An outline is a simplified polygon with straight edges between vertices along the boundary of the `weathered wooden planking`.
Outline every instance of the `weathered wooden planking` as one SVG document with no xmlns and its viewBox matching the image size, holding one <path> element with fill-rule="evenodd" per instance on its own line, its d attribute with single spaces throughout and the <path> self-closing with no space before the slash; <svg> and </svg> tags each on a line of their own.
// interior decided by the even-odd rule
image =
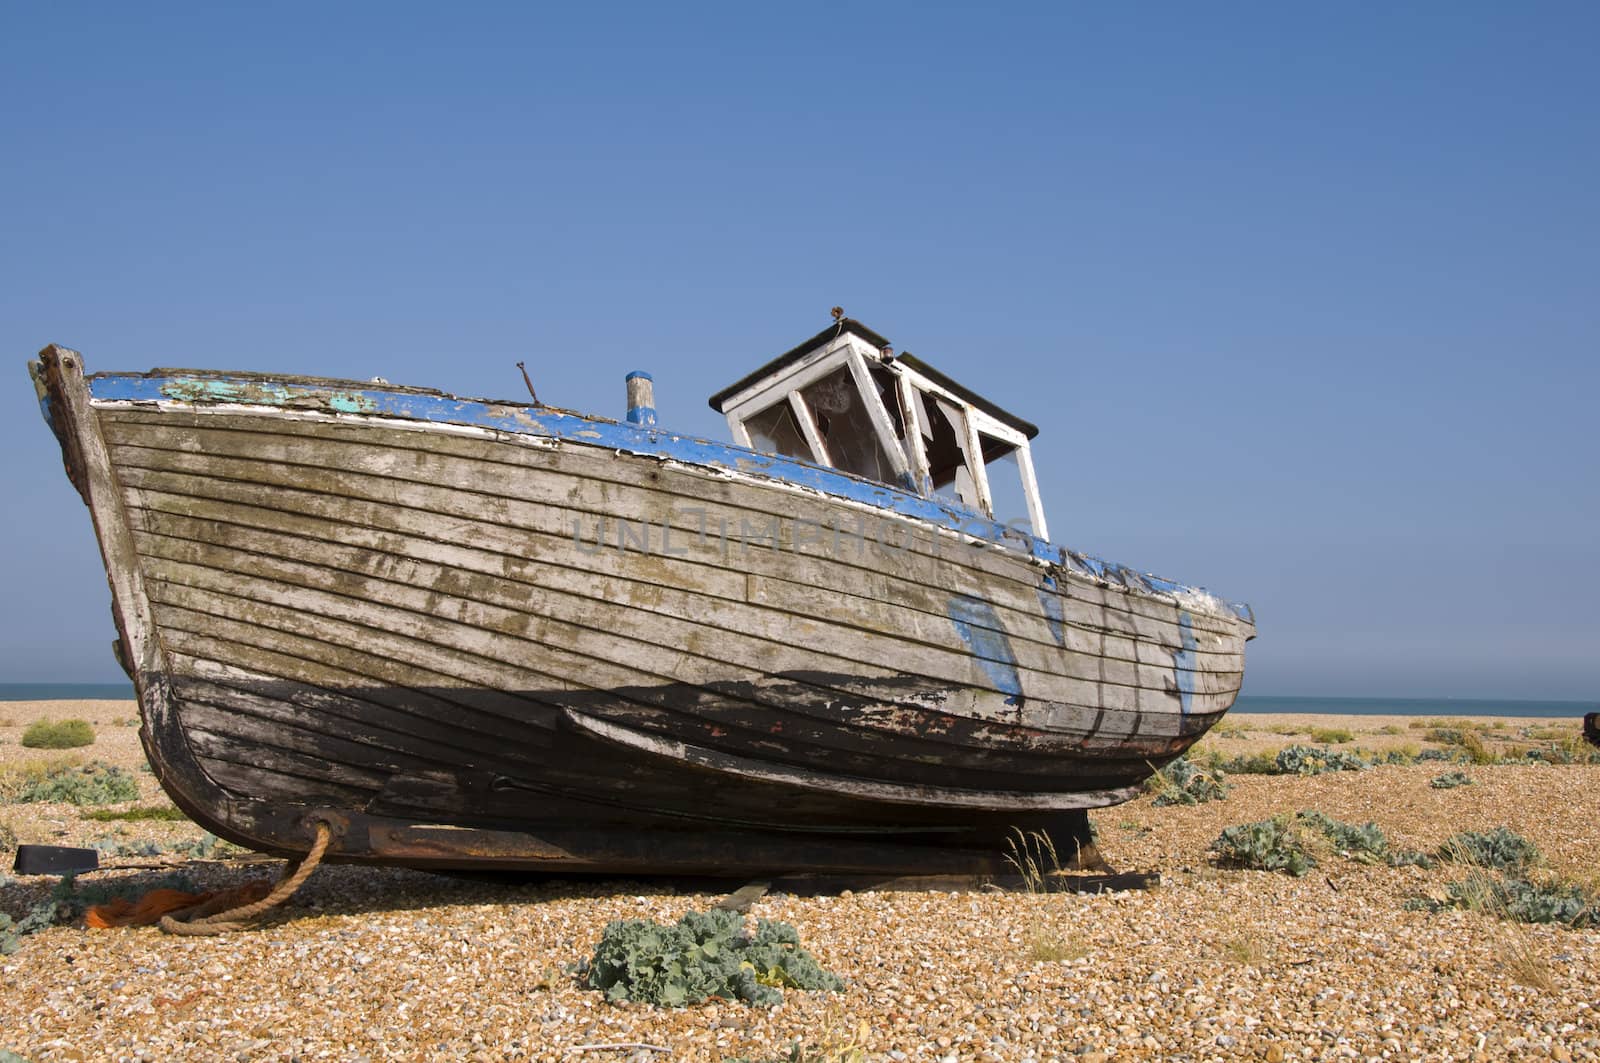
<svg viewBox="0 0 1600 1063">
<path fill-rule="evenodd" d="M 425 541 L 390 541 L 386 553 L 254 529 L 225 521 L 132 511 L 134 525 L 149 534 L 213 544 L 268 557 L 316 557 L 318 564 L 336 570 L 326 586 L 341 591 L 338 575 L 376 573 L 386 580 L 428 588 L 432 594 L 449 585 L 461 588 L 458 596 L 538 615 L 624 632 L 627 625 L 646 630 L 651 639 L 673 640 L 684 629 L 719 628 L 729 633 L 717 656 L 731 664 L 741 663 L 726 647 L 762 638 L 793 654 L 793 641 L 804 638 L 815 661 L 811 668 L 878 666 L 887 661 L 905 670 L 917 650 L 950 654 L 953 668 L 963 668 L 971 656 L 948 620 L 912 642 L 913 652 L 878 631 L 799 618 L 795 613 L 776 613 L 726 601 L 710 605 L 674 588 L 616 580 L 598 590 L 584 586 L 570 595 L 563 586 L 567 571 L 528 561 L 485 562 L 458 548 L 438 548 Z M 1030 696 L 1050 697 L 1049 689 L 1032 676 L 1033 672 L 1169 690 L 1175 679 L 1174 665 L 1132 665 L 1059 650 L 1048 660 L 1013 645 L 1021 680 Z M 1238 673 L 1194 672 L 1188 681 L 1194 692 L 1217 693 L 1238 689 Z M 459 572 L 490 575 L 498 567 L 500 579 L 460 579 Z M 882 629 L 890 629 L 894 619 L 892 607 L 883 607 Z M 417 560 L 432 553 L 445 554 L 446 565 Z"/>
<path fill-rule="evenodd" d="M 249 614 L 250 623 L 290 630 L 312 638 L 333 639 L 328 652 L 337 652 L 340 660 L 369 657 L 376 653 L 395 661 L 420 661 L 443 673 L 453 669 L 459 676 L 457 683 L 480 684 L 490 677 L 473 667 L 464 667 L 460 650 L 451 646 L 440 647 L 414 634 L 395 636 L 374 625 L 360 626 L 339 618 L 339 601 L 331 597 L 303 599 L 295 594 L 276 604 L 237 599 L 238 580 L 220 573 L 206 578 L 214 585 L 208 589 L 192 585 L 178 591 L 181 573 L 160 568 L 154 585 L 158 596 L 177 595 L 185 604 L 198 606 L 220 616 Z M 547 677 L 530 671 L 507 672 L 497 677 L 503 689 L 516 691 L 548 684 Z M 428 629 L 430 618 L 414 617 L 411 622 L 449 641 L 453 636 L 436 628 Z M 793 692 L 786 690 L 782 705 L 793 708 Z M 278 594 L 283 588 L 261 588 L 269 595 Z M 633 697 L 653 696 L 648 687 Z M 612 685 L 623 688 L 627 684 L 620 681 Z M 1137 725 L 1139 717 L 1126 716 Z M 207 622 L 200 617 L 198 627 Z"/>
<path fill-rule="evenodd" d="M 480 495 L 466 496 L 412 481 L 383 480 L 377 483 L 358 475 L 324 470 L 315 476 L 324 487 L 338 486 L 354 499 L 376 500 L 384 506 L 425 505 L 441 513 L 481 520 L 488 514 L 501 520 L 517 509 L 537 520 L 540 508 L 516 499 L 497 497 L 487 504 Z M 143 462 L 231 481 L 241 480 L 296 489 L 310 482 L 304 470 L 288 467 L 264 466 L 233 459 L 212 459 L 174 452 L 138 453 L 131 447 L 119 452 L 133 465 Z M 1185 638 L 1175 619 L 1163 629 L 1152 619 L 1057 596 L 1063 625 L 1077 624 L 1125 634 L 1130 639 L 1144 638 L 1176 648 Z M 806 572 L 808 584 L 845 582 L 846 586 L 861 587 L 852 561 L 830 557 L 818 558 L 756 548 L 736 554 L 736 564 L 792 577 L 801 560 L 821 561 L 817 568 L 845 570 L 830 580 L 816 571 Z M 904 551 L 885 558 L 883 568 L 931 566 L 911 585 L 925 589 L 938 578 L 938 559 L 919 558 Z M 1036 642 L 1052 640 L 1036 590 L 1026 602 L 1014 604 L 1017 614 L 1033 627 Z M 935 613 L 947 610 L 951 594 L 991 599 L 993 587 L 968 584 L 962 589 L 949 588 Z M 660 569 L 673 559 L 638 551 L 631 556 L 630 567 Z M 715 545 L 693 543 L 692 529 L 680 529 L 685 539 L 673 549 L 715 549 Z M 1205 648 L 1206 633 L 1190 629 L 1197 650 Z M 557 539 L 552 546 L 571 554 L 577 544 Z M 1237 633 L 1230 640 L 1235 648 L 1243 642 Z M 1131 658 L 1135 652 L 1130 646 L 1123 654 Z M 592 556 L 601 557 L 609 551 L 600 550 Z"/>
<path fill-rule="evenodd" d="M 1088 616 L 1071 616 L 1075 612 L 1082 612 L 1082 605 L 1075 604 L 1071 599 L 1062 600 L 1062 626 L 1069 628 L 1074 624 L 1082 624 L 1094 620 Z M 1113 628 L 1121 628 L 1127 624 L 1134 624 L 1131 620 L 1125 620 L 1113 610 L 1106 610 L 1101 616 L 1102 629 L 1107 624 Z M 789 556 L 767 557 L 762 557 L 763 551 L 750 551 L 749 556 L 740 558 L 741 562 L 748 562 L 754 558 L 757 563 L 761 560 L 775 560 L 783 565 L 791 565 L 792 561 Z M 666 557 L 647 556 L 634 558 L 634 568 L 641 564 L 660 565 L 664 567 L 675 559 L 666 559 Z M 435 498 L 429 500 L 445 512 L 450 512 L 449 506 L 462 507 L 462 499 L 445 499 Z M 221 469 L 214 469 L 215 474 L 228 475 L 248 475 L 251 471 L 241 471 L 232 467 L 221 467 Z M 1201 632 L 1192 632 L 1196 644 L 1194 650 L 1195 656 L 1206 651 L 1204 646 L 1197 644 L 1207 637 Z M 1166 641 L 1166 647 L 1174 648 L 1178 647 L 1178 643 L 1182 638 L 1182 633 L 1173 628 L 1173 639 Z M 1038 626 L 1043 626 L 1043 621 L 1038 614 L 1037 606 L 1031 620 Z M 1129 644 L 1125 649 L 1125 655 L 1132 656 L 1139 652 Z M 594 558 L 600 560 L 600 564 L 606 564 L 606 550 L 599 553 Z M 1113 647 L 1109 647 L 1109 656 L 1118 656 L 1117 650 Z M 394 490 L 384 491 L 384 495 L 389 496 L 390 502 L 394 496 Z M 1243 641 L 1236 636 L 1233 640 L 1235 647 Z M 473 505 L 478 512 L 482 512 L 482 506 L 475 506 L 476 498 Z M 678 576 L 682 570 L 678 570 L 671 575 Z M 806 576 L 818 575 L 818 573 L 805 573 Z M 919 584 L 912 584 L 912 588 L 917 589 Z M 1132 631 L 1133 636 L 1138 636 L 1138 631 Z M 258 472 L 258 480 L 262 479 L 261 472 Z M 571 551 L 571 547 L 568 543 L 568 555 Z M 138 479 L 138 475 L 134 475 L 131 479 Z M 1237 661 L 1237 655 L 1229 655 L 1234 657 Z M 1034 600 L 1037 602 L 1037 595 Z"/>
<path fill-rule="evenodd" d="M 613 489 L 647 488 L 661 497 L 658 510 L 641 515 L 655 523 L 668 512 L 682 516 L 692 506 L 718 505 L 728 509 L 734 526 L 747 517 L 756 528 L 772 517 L 800 523 L 830 517 L 835 511 L 824 497 L 730 479 L 707 470 L 648 461 L 586 446 L 530 447 L 443 434 L 426 434 L 371 425 L 210 414 L 133 414 L 118 412 L 104 414 L 113 441 L 205 452 L 209 454 L 366 473 L 387 478 L 445 484 L 484 493 L 485 484 L 503 485 L 519 469 L 539 471 L 540 476 L 517 480 L 519 498 L 601 515 L 612 512 Z M 895 542 L 903 532 L 923 555 L 936 554 L 943 569 L 999 576 L 1023 583 L 1030 593 L 1038 584 L 1038 568 L 1014 551 L 952 543 L 953 533 L 885 512 L 869 511 L 862 516 L 896 525 Z M 1176 608 L 1167 598 L 1096 583 L 1073 572 L 1066 574 L 1090 601 L 1164 621 Z M 1232 636 L 1248 625 L 1231 615 L 1214 616 L 1198 608 L 1192 610 L 1194 628 Z M 700 529 L 685 522 L 675 529 L 687 535 Z M 637 482 L 640 466 L 648 468 L 648 485 Z M 859 567 L 874 569 L 878 558 L 868 558 Z M 329 463 L 331 448 L 338 448 L 339 460 Z M 451 468 L 464 471 L 452 479 Z"/>
<path fill-rule="evenodd" d="M 509 638 L 535 643 L 541 655 L 552 662 L 555 647 L 580 658 L 577 672 L 554 673 L 577 684 L 581 673 L 608 666 L 618 671 L 610 687 L 665 681 L 705 685 L 730 678 L 743 678 L 749 672 L 729 670 L 727 643 L 717 643 L 718 655 L 695 654 L 694 638 L 705 633 L 690 631 L 684 648 L 650 646 L 644 638 L 629 641 L 604 630 L 564 623 L 548 608 L 539 616 L 448 594 L 436 579 L 426 590 L 260 554 L 147 534 L 141 537 L 150 571 L 164 580 L 184 583 L 211 580 L 219 590 L 235 591 L 236 576 L 251 576 L 257 595 L 322 615 L 344 615 L 380 631 L 406 630 L 448 649 L 462 649 L 509 663 L 527 656 L 534 648 L 508 643 Z M 805 669 L 805 656 L 780 657 L 774 644 L 759 644 L 749 670 L 765 675 Z M 963 686 L 963 676 L 936 677 Z M 179 562 L 187 571 L 162 565 L 158 561 Z M 877 674 L 888 680 L 896 674 L 886 669 Z M 1100 691 L 1102 704 L 1111 700 L 1103 686 Z M 956 657 L 952 670 L 966 663 Z"/>
<path fill-rule="evenodd" d="M 489 575 L 514 576 L 538 564 L 541 581 L 588 596 L 630 602 L 638 608 L 661 609 L 647 595 L 665 596 L 671 602 L 694 601 L 702 614 L 705 596 L 732 602 L 776 603 L 779 610 L 845 624 L 863 611 L 888 605 L 909 615 L 900 621 L 919 642 L 953 635 L 948 612 L 933 612 L 934 605 L 947 608 L 948 596 L 939 596 L 920 584 L 899 581 L 890 588 L 891 604 L 836 588 L 820 595 L 816 585 L 794 582 L 799 573 L 784 569 L 789 579 L 723 570 L 675 558 L 621 554 L 608 549 L 591 555 L 574 548 L 570 539 L 505 528 L 455 515 L 352 500 L 347 504 L 334 497 L 284 488 L 129 469 L 129 502 L 136 510 L 186 515 L 433 560 Z M 1062 648 L 1112 659 L 1158 664 L 1171 670 L 1175 649 L 1063 624 L 1062 637 L 1047 645 L 1015 633 L 1008 635 L 1021 660 L 1053 671 L 1053 660 Z M 1197 648 L 1189 652 L 1201 670 L 1238 673 L 1242 668 L 1242 655 L 1215 653 Z M 1014 627 L 1021 614 L 995 612 L 1005 627 Z M 663 589 L 641 593 L 628 585 L 638 583 Z M 1043 657 L 1029 648 L 1042 646 Z"/>
<path fill-rule="evenodd" d="M 386 678 L 337 670 L 306 660 L 319 651 L 319 644 L 231 620 L 164 607 L 157 609 L 175 667 L 182 674 L 222 678 L 236 689 L 259 678 L 273 682 L 275 696 L 300 702 L 319 712 L 332 712 L 359 722 L 374 721 L 397 735 L 413 735 L 423 747 L 467 741 L 477 755 L 480 739 L 493 741 L 492 754 L 534 743 L 543 745 L 531 728 L 500 717 L 468 714 L 444 698 L 465 693 L 457 690 L 431 690 L 419 695 L 414 688 L 382 686 Z M 733 734 L 753 717 L 783 720 L 783 745 L 797 758 L 870 777 L 920 776 L 923 770 L 900 771 L 905 764 L 933 765 L 927 772 L 946 780 L 958 762 L 967 774 L 991 776 L 986 784 L 1025 789 L 1069 785 L 1083 772 L 1067 753 L 1057 746 L 1037 749 L 999 741 L 993 749 L 981 745 L 955 750 L 863 728 L 810 720 L 804 714 L 774 712 L 744 702 L 730 704 L 731 715 L 701 701 L 692 720 L 703 739 L 738 745 Z M 630 702 L 620 696 L 602 706 L 579 700 L 586 711 L 616 710 L 633 727 L 660 722 L 663 717 L 679 715 L 674 733 L 696 734 L 695 726 L 685 726 L 681 715 L 657 710 L 651 702 Z M 409 709 L 413 699 L 426 707 L 440 704 L 457 710 L 437 715 L 453 724 L 434 723 L 431 717 L 419 717 Z M 194 654 L 249 662 L 261 674 L 246 673 Z M 744 748 L 773 750 L 773 734 L 768 729 Z M 327 689 L 305 686 L 302 673 L 310 671 L 326 686 L 345 692 L 331 695 Z M 206 629 L 197 635 L 177 625 Z M 405 679 L 417 685 L 417 676 L 408 671 Z M 263 642 L 279 648 L 263 651 Z"/>
</svg>

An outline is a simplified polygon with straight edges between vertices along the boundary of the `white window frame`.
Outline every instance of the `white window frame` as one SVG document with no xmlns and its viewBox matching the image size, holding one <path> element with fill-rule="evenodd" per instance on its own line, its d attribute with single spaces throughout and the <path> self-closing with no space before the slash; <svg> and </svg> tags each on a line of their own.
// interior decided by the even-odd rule
<svg viewBox="0 0 1600 1063">
<path fill-rule="evenodd" d="M 992 495 L 980 435 L 987 435 L 1012 448 L 1016 456 L 1033 535 L 1042 540 L 1050 539 L 1028 436 L 901 362 L 881 358 L 879 352 L 849 332 L 844 332 L 787 367 L 749 385 L 730 398 L 723 408 L 732 439 L 740 446 L 753 447 L 745 420 L 787 400 L 817 464 L 835 468 L 814 416 L 800 391 L 843 366 L 847 366 L 895 474 L 912 485 L 920 497 L 933 498 L 933 484 L 914 391 L 943 404 L 960 419 L 958 440 L 979 496 L 979 511 L 994 520 Z M 892 417 L 870 373 L 869 361 L 879 363 L 897 377 L 897 393 L 908 445 L 903 448 L 894 431 Z"/>
</svg>

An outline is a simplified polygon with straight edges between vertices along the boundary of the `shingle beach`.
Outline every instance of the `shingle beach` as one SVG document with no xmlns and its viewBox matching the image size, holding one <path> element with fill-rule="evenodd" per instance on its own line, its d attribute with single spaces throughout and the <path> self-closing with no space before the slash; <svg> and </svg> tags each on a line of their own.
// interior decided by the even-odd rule
<svg viewBox="0 0 1600 1063">
<path fill-rule="evenodd" d="M 1479 911 L 1406 908 L 1411 898 L 1442 897 L 1463 868 L 1369 865 L 1326 851 L 1307 875 L 1219 868 L 1208 849 L 1224 827 L 1312 809 L 1353 824 L 1375 821 L 1394 849 L 1434 850 L 1456 831 L 1508 827 L 1534 842 L 1546 857 L 1539 875 L 1592 889 L 1600 884 L 1600 765 L 1446 764 L 1434 761 L 1307 776 L 1232 775 L 1226 800 L 1155 808 L 1150 796 L 1093 814 L 1102 852 L 1117 869 L 1161 872 L 1158 888 L 1094 896 L 977 890 L 761 897 L 751 914 L 792 923 L 806 948 L 848 985 L 842 994 L 790 992 L 776 1009 L 715 1002 L 681 1009 L 609 1004 L 573 976 L 611 919 L 673 920 L 722 896 L 657 881 L 558 881 L 508 887 L 403 870 L 322 866 L 293 900 L 252 930 L 214 938 L 173 938 L 154 928 L 94 930 L 66 924 L 25 936 L 0 962 L 0 1046 L 30 1060 L 410 1059 L 649 1060 L 791 1059 L 822 1060 L 1047 1060 L 1600 1059 L 1600 930 L 1510 922 Z M 0 770 L 15 772 L 57 758 L 134 768 L 141 798 L 105 809 L 169 804 L 143 763 L 131 701 L 0 703 Z M 184 820 L 94 821 L 73 804 L 5 802 L 0 817 L 22 843 L 168 849 L 204 833 Z M 1403 717 L 1234 716 L 1204 746 L 1228 756 L 1312 742 L 1311 727 L 1352 731 L 1335 749 L 1438 748 Z M 235 857 L 87 876 L 85 883 L 125 875 L 150 881 L 178 869 L 206 889 L 274 875 L 278 866 Z M 1476 732 L 1493 753 L 1577 736 L 1577 719 L 1480 721 Z M 96 743 L 61 753 L 21 747 L 22 730 L 36 718 L 90 720 Z M 0 911 L 20 919 L 56 885 L 54 877 L 6 877 Z M 1474 784 L 1441 790 L 1429 781 L 1459 766 Z"/>
</svg>

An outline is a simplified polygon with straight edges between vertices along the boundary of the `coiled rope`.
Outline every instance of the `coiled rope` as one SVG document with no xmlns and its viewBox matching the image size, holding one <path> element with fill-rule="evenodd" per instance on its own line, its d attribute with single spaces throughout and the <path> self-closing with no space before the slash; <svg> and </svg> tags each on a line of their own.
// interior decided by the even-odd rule
<svg viewBox="0 0 1600 1063">
<path fill-rule="evenodd" d="M 291 860 L 285 867 L 282 877 L 267 895 L 256 902 L 223 911 L 207 911 L 218 903 L 229 903 L 233 898 L 224 897 L 163 916 L 158 924 L 166 933 L 188 936 L 215 936 L 244 929 L 249 921 L 277 906 L 294 894 L 317 867 L 333 837 L 332 827 L 324 820 L 316 824 L 317 835 L 309 852 L 300 861 Z"/>
</svg>

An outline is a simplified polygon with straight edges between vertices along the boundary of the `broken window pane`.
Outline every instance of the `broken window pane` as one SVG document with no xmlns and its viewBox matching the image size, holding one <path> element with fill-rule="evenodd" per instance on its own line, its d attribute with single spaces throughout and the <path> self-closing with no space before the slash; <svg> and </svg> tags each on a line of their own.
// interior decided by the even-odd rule
<svg viewBox="0 0 1600 1063">
<path fill-rule="evenodd" d="M 989 459 L 986 466 L 988 482 L 993 508 L 993 516 L 996 521 L 1032 533 L 1032 527 L 1027 500 L 1015 448 L 991 437 L 980 435 L 985 455 Z"/>
<path fill-rule="evenodd" d="M 778 454 L 814 461 L 812 453 L 797 423 L 787 397 L 769 408 L 747 418 L 744 423 L 754 449 L 768 453 Z"/>
<path fill-rule="evenodd" d="M 918 407 L 918 418 L 922 426 L 934 496 L 973 509 L 980 509 L 977 490 L 965 453 L 965 418 L 959 409 L 939 399 L 928 401 L 920 390 L 913 390 Z"/>
<path fill-rule="evenodd" d="M 880 442 L 877 431 L 849 369 L 842 367 L 803 389 L 799 392 L 810 410 L 834 467 L 885 483 L 895 483 L 893 468 Z"/>
</svg>

